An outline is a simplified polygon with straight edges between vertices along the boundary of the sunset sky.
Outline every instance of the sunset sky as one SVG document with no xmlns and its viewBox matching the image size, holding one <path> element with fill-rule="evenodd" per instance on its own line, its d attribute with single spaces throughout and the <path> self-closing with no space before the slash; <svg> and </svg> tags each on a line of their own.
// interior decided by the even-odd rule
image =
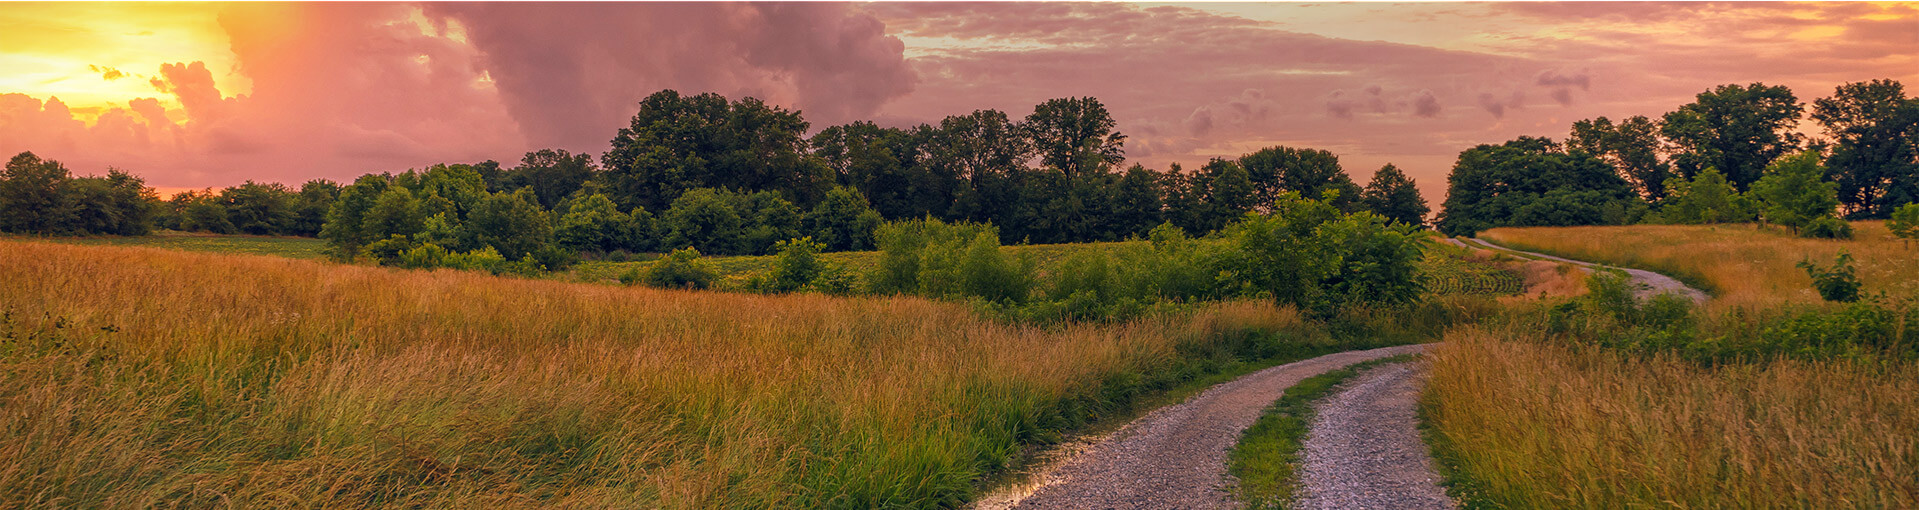
<svg viewBox="0 0 1919 510">
<path fill-rule="evenodd" d="M 1760 82 L 1790 86 L 1803 102 L 1830 95 L 1840 83 L 1890 77 L 1919 88 L 1919 5 L 1858 3 L 1164 4 L 822 4 L 58 4 L 0 3 L 0 158 L 28 149 L 86 175 L 124 168 L 163 188 L 229 186 L 249 179 L 297 184 L 312 178 L 349 179 L 363 173 L 493 159 L 511 166 L 527 150 L 550 147 L 600 154 L 643 96 L 663 88 L 756 97 L 802 111 L 815 128 L 860 119 L 902 127 L 990 107 L 1021 118 L 1046 98 L 1091 95 L 1106 103 L 1126 135 L 1128 159 L 1159 169 L 1279 145 L 1331 149 L 1361 183 L 1387 161 L 1406 169 L 1436 206 L 1452 161 L 1462 149 L 1528 134 L 1562 138 L 1575 119 L 1662 114 L 1716 84 Z"/>
</svg>

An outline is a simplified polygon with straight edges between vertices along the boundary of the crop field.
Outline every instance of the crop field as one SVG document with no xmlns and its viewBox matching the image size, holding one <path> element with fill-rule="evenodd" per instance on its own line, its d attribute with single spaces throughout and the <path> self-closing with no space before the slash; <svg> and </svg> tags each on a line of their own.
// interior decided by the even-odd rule
<svg viewBox="0 0 1919 510">
<path fill-rule="evenodd" d="M 1795 264 L 1809 259 L 1821 265 L 1830 264 L 1840 252 L 1851 254 L 1867 293 L 1883 292 L 1896 297 L 1919 296 L 1919 248 L 1890 236 L 1882 221 L 1853 222 L 1856 234 L 1853 240 L 1802 239 L 1780 229 L 1760 229 L 1750 225 L 1653 225 L 1492 229 L 1478 236 L 1509 247 L 1595 262 L 1660 271 L 1705 288 L 1716 295 L 1715 306 L 1765 307 L 1784 304 L 1817 304 L 1821 298 L 1810 288 L 1808 275 Z"/>
<path fill-rule="evenodd" d="M 1299 356 L 1347 347 L 1288 310 L 1254 303 L 1221 303 L 1178 318 L 1149 317 L 1121 324 L 1030 328 L 982 320 L 965 306 L 913 298 L 843 298 L 654 290 L 491 276 L 462 271 L 411 271 L 270 257 L 0 240 L 0 312 L 0 499 L 28 506 L 523 506 L 712 508 L 954 506 L 1025 449 L 1098 416 L 1123 412 L 1136 397 L 1215 370 L 1249 347 Z"/>
</svg>

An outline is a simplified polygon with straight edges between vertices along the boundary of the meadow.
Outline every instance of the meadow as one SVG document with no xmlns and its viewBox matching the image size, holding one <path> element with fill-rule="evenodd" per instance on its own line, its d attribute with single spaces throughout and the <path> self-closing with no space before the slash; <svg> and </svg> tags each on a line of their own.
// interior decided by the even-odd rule
<svg viewBox="0 0 1919 510">
<path fill-rule="evenodd" d="M 1915 315 L 1909 301 L 1919 277 L 1914 254 L 1875 222 L 1858 222 L 1854 241 L 1810 240 L 1743 225 L 1504 228 L 1481 235 L 1510 247 L 1681 275 L 1716 292 L 1713 301 L 1693 309 L 1662 304 L 1631 305 L 1624 290 L 1593 282 L 1593 295 L 1532 303 L 1512 302 L 1497 318 L 1447 332 L 1444 345 L 1432 350 L 1433 373 L 1421 403 L 1430 439 L 1457 496 L 1469 507 L 1507 508 L 1574 507 L 1898 508 L 1919 506 L 1919 365 L 1911 340 Z M 1824 265 L 1841 251 L 1852 254 L 1868 293 L 1885 293 L 1854 304 L 1825 303 L 1812 289 L 1810 278 L 1796 264 L 1807 257 Z"/>
<path fill-rule="evenodd" d="M 1599 263 L 1659 271 L 1714 293 L 1713 308 L 1765 308 L 1783 305 L 1815 305 L 1822 301 L 1810 285 L 1805 271 L 1795 266 L 1803 260 L 1829 265 L 1841 251 L 1852 254 L 1866 292 L 1883 292 L 1896 297 L 1919 295 L 1919 248 L 1892 236 L 1881 221 L 1852 222 L 1856 235 L 1852 240 L 1813 239 L 1797 237 L 1779 228 L 1762 229 L 1749 224 L 1693 225 L 1661 225 L 1499 228 L 1479 233 L 1479 237 L 1508 247 Z"/>
<path fill-rule="evenodd" d="M 1023 451 L 1100 417 L 1121 414 L 1137 399 L 1257 356 L 1264 363 L 1368 345 L 1367 336 L 1341 337 L 1287 309 L 1251 302 L 1217 303 L 1177 316 L 1151 316 L 1123 323 L 1030 327 L 983 320 L 965 305 L 908 297 L 777 296 L 664 290 L 499 277 L 453 270 L 415 271 L 270 257 L 0 240 L 0 312 L 0 506 L 398 506 L 443 507 L 507 506 L 712 508 L 952 506 L 973 495 L 980 480 L 1016 461 Z"/>
<path fill-rule="evenodd" d="M 0 239 L 11 239 L 24 240 L 34 239 L 71 244 L 94 246 L 136 246 L 202 252 L 265 255 L 302 259 L 320 259 L 325 257 L 325 242 L 319 239 L 308 237 L 231 235 L 163 230 L 149 235 L 137 236 L 32 237 L 12 237 L 0 236 Z"/>
</svg>

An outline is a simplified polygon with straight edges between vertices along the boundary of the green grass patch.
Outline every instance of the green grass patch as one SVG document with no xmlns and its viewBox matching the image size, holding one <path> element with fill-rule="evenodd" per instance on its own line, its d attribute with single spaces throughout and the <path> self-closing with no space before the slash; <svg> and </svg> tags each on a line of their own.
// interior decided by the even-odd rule
<svg viewBox="0 0 1919 510">
<path fill-rule="evenodd" d="M 319 259 L 324 257 L 325 241 L 316 238 L 210 234 L 164 230 L 145 236 L 32 237 L 13 237 L 17 239 L 34 239 L 69 244 L 105 246 L 138 246 L 189 251 L 238 254 L 265 255 L 301 259 Z"/>
<path fill-rule="evenodd" d="M 1240 441 L 1229 457 L 1229 472 L 1238 479 L 1239 500 L 1252 509 L 1285 508 L 1295 497 L 1298 486 L 1297 473 L 1300 463 L 1299 453 L 1310 427 L 1313 411 L 1313 403 L 1329 395 L 1334 388 L 1369 367 L 1418 359 L 1418 355 L 1401 355 L 1362 362 L 1326 372 L 1303 380 L 1287 389 L 1281 398 L 1268 408 L 1256 422 L 1244 432 Z"/>
<path fill-rule="evenodd" d="M 1417 410 L 1418 424 L 1422 438 L 1429 448 L 1437 473 L 1441 478 L 1440 484 L 1461 510 L 1490 510 L 1507 508 L 1494 499 L 1486 484 L 1473 475 L 1470 466 L 1459 447 L 1436 428 L 1430 417 L 1440 403 L 1428 393 L 1421 395 Z"/>
</svg>

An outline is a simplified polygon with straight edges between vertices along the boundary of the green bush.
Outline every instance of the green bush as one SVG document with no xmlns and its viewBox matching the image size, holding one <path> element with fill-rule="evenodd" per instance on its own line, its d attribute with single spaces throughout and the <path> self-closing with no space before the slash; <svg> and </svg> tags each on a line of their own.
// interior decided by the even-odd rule
<svg viewBox="0 0 1919 510">
<path fill-rule="evenodd" d="M 1900 207 L 1893 212 L 1886 224 L 1887 228 L 1893 235 L 1906 241 L 1909 247 L 1911 241 L 1919 238 L 1919 203 L 1910 203 Z"/>
<path fill-rule="evenodd" d="M 810 237 L 775 242 L 774 248 L 777 252 L 773 269 L 762 284 L 758 284 L 760 290 L 780 293 L 797 291 L 807 287 L 827 271 L 827 264 L 817 256 L 824 246 L 812 241 Z"/>
<path fill-rule="evenodd" d="M 527 255 L 536 266 L 546 271 L 563 271 L 571 267 L 579 261 L 579 256 L 577 252 L 552 244 L 546 244 Z"/>
<path fill-rule="evenodd" d="M 363 250 L 368 256 L 381 265 L 401 265 L 402 254 L 412 249 L 417 245 L 409 238 L 397 233 L 386 238 L 375 241 L 367 245 Z"/>
<path fill-rule="evenodd" d="M 1001 250 L 997 236 L 989 233 L 980 233 L 967 245 L 964 257 L 959 261 L 958 272 L 960 290 L 964 295 L 1000 302 L 1020 302 L 1026 299 L 1033 285 L 1034 266 L 1030 259 L 1015 260 Z"/>
<path fill-rule="evenodd" d="M 404 252 L 399 258 L 399 267 L 411 269 L 429 269 L 443 266 L 449 254 L 448 250 L 436 244 L 425 243 Z"/>
<path fill-rule="evenodd" d="M 689 247 L 675 250 L 654 263 L 643 276 L 642 281 L 648 286 L 659 288 L 680 288 L 703 289 L 709 288 L 717 278 L 717 273 L 701 259 L 701 254 L 697 249 Z"/>
<path fill-rule="evenodd" d="M 1862 285 L 1856 276 L 1850 254 L 1842 252 L 1831 267 L 1822 268 L 1810 260 L 1804 260 L 1798 264 L 1813 279 L 1813 286 L 1826 301 L 1851 302 L 1858 300 L 1860 289 Z"/>
<path fill-rule="evenodd" d="M 946 285 L 953 280 L 941 272 L 950 273 L 952 257 L 965 243 L 983 233 L 992 235 L 997 239 L 998 231 L 991 225 L 964 222 L 950 223 L 929 219 L 888 222 L 880 225 L 874 233 L 881 252 L 881 260 L 868 281 L 873 292 L 882 294 L 901 293 L 940 296 L 946 294 L 957 285 Z M 929 279 L 935 288 L 929 289 L 921 284 Z M 926 274 L 931 259 L 932 274 Z"/>
<path fill-rule="evenodd" d="M 449 255 L 444 258 L 443 266 L 457 269 L 485 271 L 496 274 L 505 270 L 507 259 L 491 246 L 485 246 L 480 248 L 462 253 Z"/>
<path fill-rule="evenodd" d="M 1809 220 L 1800 231 L 1800 236 L 1810 238 L 1841 239 L 1851 239 L 1853 235 L 1853 229 L 1849 223 L 1840 219 L 1829 216 L 1825 216 Z"/>
<path fill-rule="evenodd" d="M 1101 303 L 1107 303 L 1119 296 L 1120 292 L 1112 258 L 1103 252 L 1084 250 L 1072 254 L 1053 269 L 1051 275 L 1051 283 L 1046 294 L 1050 300 L 1065 300 L 1082 293 L 1088 294 Z"/>
</svg>

